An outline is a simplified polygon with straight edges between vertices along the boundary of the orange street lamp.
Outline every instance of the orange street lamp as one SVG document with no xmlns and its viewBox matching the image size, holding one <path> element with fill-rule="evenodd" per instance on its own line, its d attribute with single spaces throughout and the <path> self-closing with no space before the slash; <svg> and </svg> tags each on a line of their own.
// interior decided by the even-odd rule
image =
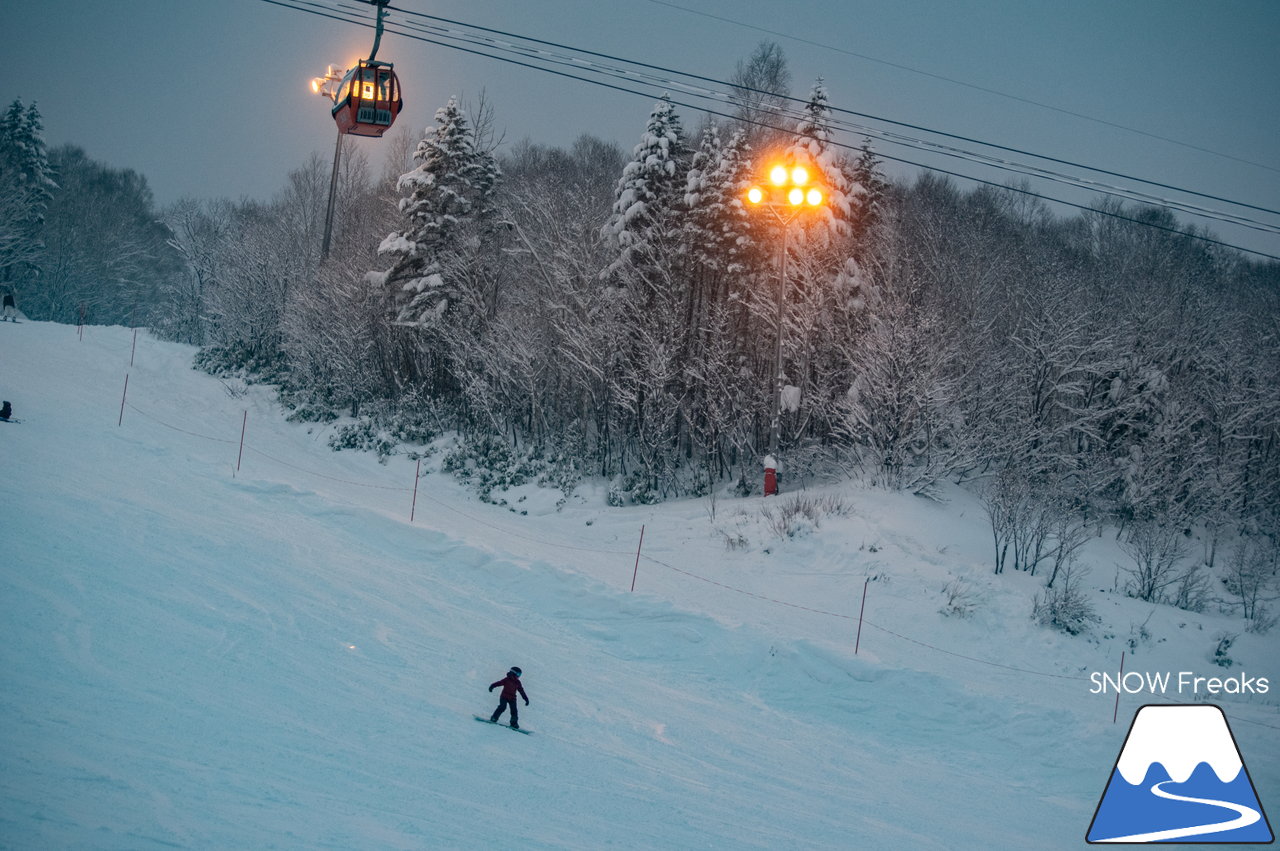
<svg viewBox="0 0 1280 851">
<path fill-rule="evenodd" d="M 745 196 L 752 207 L 764 207 L 770 210 L 782 226 L 776 311 L 775 357 L 775 373 L 773 407 L 771 420 L 769 454 L 776 455 L 779 443 L 783 385 L 784 380 L 782 352 L 783 311 L 787 277 L 788 242 L 790 225 L 801 213 L 821 207 L 827 199 L 822 187 L 813 184 L 809 168 L 802 164 L 786 164 L 779 161 L 768 169 L 768 186 L 751 186 Z M 777 494 L 776 480 L 766 475 L 765 495 Z"/>
<path fill-rule="evenodd" d="M 328 98 L 335 103 L 338 95 L 338 85 L 343 78 L 342 69 L 330 63 L 327 68 L 324 76 L 312 78 L 310 82 L 310 87 L 313 93 L 322 95 Z"/>
</svg>

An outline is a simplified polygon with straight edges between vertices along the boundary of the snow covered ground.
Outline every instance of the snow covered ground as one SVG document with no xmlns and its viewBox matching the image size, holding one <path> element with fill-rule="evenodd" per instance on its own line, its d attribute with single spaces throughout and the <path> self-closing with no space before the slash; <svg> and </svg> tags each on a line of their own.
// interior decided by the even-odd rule
<svg viewBox="0 0 1280 851">
<path fill-rule="evenodd" d="M 1150 698 L 1126 695 L 1113 725 L 1114 696 L 1091 694 L 1090 672 L 1126 670 L 1268 677 L 1270 694 L 1218 696 L 1274 828 L 1280 793 L 1280 635 L 1244 635 L 1239 618 L 1144 605 L 1116 591 L 1124 557 L 1108 535 L 1091 542 L 1085 556 L 1102 622 L 1090 637 L 1070 638 L 1030 622 L 1039 577 L 991 574 L 987 523 L 978 502 L 956 489 L 945 504 L 843 484 L 809 491 L 841 499 L 849 510 L 786 538 L 769 531 L 759 498 L 678 501 L 655 507 L 606 508 L 601 486 L 586 486 L 559 512 L 553 494 L 529 486 L 506 495 L 511 509 L 482 503 L 439 469 L 440 451 L 425 460 L 412 524 L 414 461 L 327 449 L 328 428 L 287 423 L 268 390 L 223 382 L 190 369 L 193 350 L 130 332 L 29 322 L 0 328 L 0 391 L 24 422 L 0 426 L 0 846 L 7 848 L 737 848 L 1079 848 L 1136 708 Z M 485 687 L 518 664 L 533 704 L 521 713 L 528 737 L 473 722 L 497 703 Z M 944 586 L 962 576 L 973 602 L 969 617 L 943 616 Z M 1221 631 L 1238 632 L 1230 671 L 1209 662 Z M 859 654 L 853 654 L 864 583 L 868 590 Z M 645 554 L 630 592 L 642 524 Z"/>
</svg>

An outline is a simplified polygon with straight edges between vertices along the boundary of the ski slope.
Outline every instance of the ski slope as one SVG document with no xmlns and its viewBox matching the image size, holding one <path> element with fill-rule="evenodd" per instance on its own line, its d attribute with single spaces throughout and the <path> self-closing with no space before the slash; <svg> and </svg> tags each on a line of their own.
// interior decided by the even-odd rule
<svg viewBox="0 0 1280 851">
<path fill-rule="evenodd" d="M 327 449 L 328 427 L 287 423 L 268 389 L 223 382 L 190 369 L 192 349 L 121 329 L 28 323 L 0 328 L 0 392 L 24 422 L 0 426 L 0 677 L 0 846 L 7 848 L 715 848 L 1010 849 L 1079 847 L 1140 698 L 1122 698 L 1119 724 L 1112 724 L 1112 697 L 1089 694 L 1088 671 L 1114 669 L 1136 623 L 1151 633 L 1126 665 L 1223 674 L 1206 661 L 1214 629 L 1241 626 L 1236 619 L 1145 606 L 1108 590 L 1118 557 L 1108 540 L 1091 544 L 1103 623 L 1092 640 L 1064 637 L 1029 622 L 1032 576 L 991 576 L 981 507 L 959 490 L 943 505 L 904 495 L 830 485 L 853 509 L 791 539 L 769 536 L 758 499 L 685 500 L 654 507 L 607 508 L 597 483 L 557 512 L 552 495 L 529 486 L 506 496 L 522 513 L 479 502 L 427 458 L 414 505 L 414 461 Z M 1275 695 L 1221 698 L 1263 803 L 1280 809 L 1280 715 Z M 472 721 L 497 705 L 485 687 L 519 664 L 532 705 L 520 708 L 525 737 Z M 1280 685 L 1277 636 L 1241 635 L 1232 652 L 1244 670 Z M 972 582 L 978 605 L 970 618 L 942 617 L 940 588 L 958 575 Z M 869 592 L 859 654 L 853 652 L 863 584 Z M 729 531 L 748 543 L 727 550 Z M 643 524 L 644 558 L 634 558 Z"/>
</svg>

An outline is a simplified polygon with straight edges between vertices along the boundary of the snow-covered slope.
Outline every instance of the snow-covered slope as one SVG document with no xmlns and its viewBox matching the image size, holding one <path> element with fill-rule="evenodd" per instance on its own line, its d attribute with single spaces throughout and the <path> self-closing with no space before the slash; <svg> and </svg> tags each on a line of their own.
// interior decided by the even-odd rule
<svg viewBox="0 0 1280 851">
<path fill-rule="evenodd" d="M 757 500 L 682 501 L 653 508 L 609 509 L 591 486 L 557 513 L 553 497 L 529 488 L 506 495 L 514 511 L 479 503 L 426 460 L 412 524 L 414 462 L 326 449 L 326 429 L 286 423 L 265 389 L 228 385 L 189 369 L 192 349 L 139 337 L 133 369 L 131 331 L 28 323 L 0 328 L 0 391 L 24 422 L 0 426 L 0 677 L 0 846 L 16 848 L 938 848 L 1078 848 L 1139 699 L 1126 697 L 1113 726 L 1111 696 L 1090 695 L 1089 671 L 1114 670 L 1131 634 L 1139 637 L 1126 669 L 1220 671 L 1206 662 L 1215 628 L 1238 625 L 1226 618 L 1145 607 L 1114 593 L 1099 595 L 1103 624 L 1093 642 L 1049 633 L 1028 620 L 1035 577 L 989 575 L 982 510 L 961 491 L 945 506 L 897 494 L 831 487 L 850 509 L 793 539 L 772 535 Z M 1264 806 L 1280 794 L 1280 719 L 1273 695 L 1222 698 Z M 486 685 L 519 664 L 533 704 L 521 714 L 530 737 L 473 722 L 496 704 Z M 1232 650 L 1242 667 L 1278 685 L 1276 639 L 1244 635 Z M 975 609 L 969 618 L 942 617 L 942 587 L 958 576 L 969 584 Z M 1096 542 L 1094 586 L 1113 587 L 1114 552 Z M 853 652 L 863 585 L 869 589 L 860 652 Z M 641 524 L 645 554 L 630 594 Z"/>
</svg>

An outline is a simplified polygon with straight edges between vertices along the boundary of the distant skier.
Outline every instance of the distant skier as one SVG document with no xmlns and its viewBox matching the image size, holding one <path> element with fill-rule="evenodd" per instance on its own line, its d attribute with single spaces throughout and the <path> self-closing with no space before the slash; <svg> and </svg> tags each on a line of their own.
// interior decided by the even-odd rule
<svg viewBox="0 0 1280 851">
<path fill-rule="evenodd" d="M 14 294 L 12 289 L 5 287 L 3 295 L 3 319 L 17 323 L 16 312 L 16 304 Z"/>
<path fill-rule="evenodd" d="M 519 667 L 512 667 L 504 678 L 490 685 L 488 690 L 492 692 L 497 686 L 502 686 L 501 699 L 499 705 L 490 718 L 491 722 L 496 723 L 506 709 L 510 708 L 511 715 L 510 726 L 515 729 L 519 729 L 516 699 L 517 692 L 524 700 L 525 705 L 529 706 L 529 700 L 521 684 L 520 679 L 522 672 Z"/>
</svg>

